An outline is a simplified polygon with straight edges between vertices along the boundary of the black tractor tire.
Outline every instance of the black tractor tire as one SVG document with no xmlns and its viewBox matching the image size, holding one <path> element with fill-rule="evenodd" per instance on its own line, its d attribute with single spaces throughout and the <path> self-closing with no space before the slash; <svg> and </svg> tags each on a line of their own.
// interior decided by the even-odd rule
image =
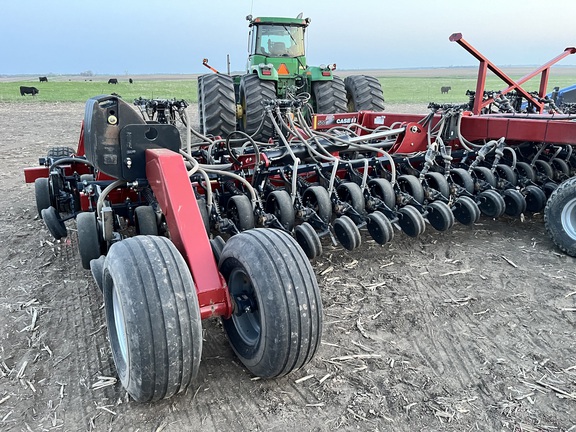
<svg viewBox="0 0 576 432">
<path fill-rule="evenodd" d="M 427 219 L 431 226 L 438 231 L 443 232 L 453 227 L 455 220 L 455 218 L 451 210 L 448 205 L 441 201 L 434 201 L 427 206 L 428 213 L 427 215 Z"/>
<path fill-rule="evenodd" d="M 361 242 L 361 238 L 360 233 L 358 228 L 352 219 L 345 215 L 343 215 L 335 220 L 333 224 L 334 232 L 338 240 L 345 249 L 351 251 L 355 249 L 360 246 Z"/>
<path fill-rule="evenodd" d="M 232 77 L 224 74 L 207 74 L 198 76 L 198 105 L 200 125 L 200 133 L 207 135 L 220 136 L 226 138 L 228 135 L 236 130 L 236 106 L 234 86 Z"/>
<path fill-rule="evenodd" d="M 52 158 L 54 160 L 62 158 L 69 157 L 77 152 L 76 151 L 76 150 L 70 147 L 67 147 L 62 146 L 58 147 L 53 147 L 48 150 L 47 155 L 48 158 Z"/>
<path fill-rule="evenodd" d="M 346 103 L 346 91 L 343 80 L 335 75 L 331 81 L 316 81 L 312 83 L 312 93 L 314 100 L 316 113 L 327 114 L 343 113 L 347 112 Z"/>
<path fill-rule="evenodd" d="M 239 129 L 251 136 L 255 141 L 266 141 L 275 135 L 273 123 L 266 113 L 263 103 L 267 100 L 276 100 L 277 98 L 275 83 L 272 81 L 265 81 L 260 79 L 257 74 L 248 74 L 241 78 L 239 90 L 240 104 L 242 108 L 242 116 L 239 122 Z"/>
<path fill-rule="evenodd" d="M 247 369 L 255 375 L 264 378 L 281 377 L 306 365 L 313 357 L 320 344 L 322 329 L 322 306 L 320 292 L 312 266 L 302 250 L 291 236 L 283 231 L 272 229 L 254 229 L 232 237 L 227 242 L 220 260 L 219 269 L 226 281 L 232 300 L 237 302 L 234 314 L 228 319 L 223 319 L 223 326 L 231 345 L 237 356 Z M 242 304 L 237 303 L 239 298 L 244 299 Z"/>
<path fill-rule="evenodd" d="M 51 200 L 50 193 L 49 178 L 37 178 L 34 183 L 35 191 L 35 199 L 39 217 L 42 218 L 42 210 L 46 209 L 52 205 Z"/>
<path fill-rule="evenodd" d="M 422 215 L 415 207 L 411 205 L 406 206 L 401 208 L 398 213 L 399 218 L 398 222 L 403 232 L 410 237 L 417 237 L 425 232 L 425 221 Z"/>
<path fill-rule="evenodd" d="M 388 209 L 394 209 L 396 205 L 396 196 L 392 184 L 387 179 L 379 178 L 371 179 L 368 183 L 368 187 L 370 191 L 373 196 L 379 198 L 385 204 Z"/>
<path fill-rule="evenodd" d="M 303 222 L 303 223 L 295 227 L 294 232 L 295 237 L 297 242 L 300 246 L 304 252 L 307 257 L 312 260 L 318 257 L 322 254 L 322 245 L 319 237 L 317 233 L 311 225 L 307 222 Z"/>
<path fill-rule="evenodd" d="M 417 177 L 413 175 L 408 174 L 398 176 L 397 180 L 397 184 L 401 191 L 406 193 L 410 195 L 414 198 L 417 203 L 422 204 L 425 198 L 425 193 L 422 185 Z"/>
<path fill-rule="evenodd" d="M 450 170 L 450 177 L 453 182 L 457 185 L 465 189 L 470 194 L 474 193 L 474 181 L 472 177 L 468 171 L 462 168 L 454 168 Z"/>
<path fill-rule="evenodd" d="M 267 213 L 274 214 L 284 229 L 291 232 L 294 227 L 295 221 L 295 211 L 290 194 L 285 190 L 274 190 L 267 196 L 265 208 Z"/>
<path fill-rule="evenodd" d="M 239 231 L 243 231 L 251 229 L 255 227 L 255 219 L 252 204 L 249 198 L 245 195 L 234 195 L 228 200 L 227 207 L 227 211 L 228 217 L 232 220 Z"/>
<path fill-rule="evenodd" d="M 98 259 L 102 254 L 102 244 L 100 240 L 99 225 L 96 217 L 96 213 L 92 212 L 83 212 L 78 214 L 76 218 L 78 242 L 78 248 L 81 260 L 82 266 L 85 270 L 90 270 L 90 262 L 94 259 Z"/>
<path fill-rule="evenodd" d="M 393 226 L 389 220 L 384 214 L 379 211 L 376 211 L 368 215 L 367 220 L 367 228 L 370 235 L 378 244 L 382 245 L 387 243 L 393 240 L 394 234 Z"/>
<path fill-rule="evenodd" d="M 136 231 L 137 235 L 151 235 L 156 236 L 159 234 L 158 225 L 156 214 L 154 210 L 151 206 L 145 205 L 144 206 L 140 206 L 135 209 L 134 215 Z"/>
<path fill-rule="evenodd" d="M 353 75 L 345 78 L 344 82 L 346 91 L 347 101 L 347 107 L 349 112 L 368 111 L 384 111 L 385 107 L 384 105 L 385 101 L 381 85 L 378 79 L 372 76 L 360 75 Z"/>
<path fill-rule="evenodd" d="M 171 241 L 164 237 L 154 236 L 136 236 L 113 244 L 104 260 L 102 281 L 108 333 L 116 369 L 122 384 L 133 399 L 139 402 L 149 402 L 168 398 L 185 390 L 198 373 L 202 348 L 202 330 L 200 310 L 194 283 L 187 264 Z"/>
<path fill-rule="evenodd" d="M 573 177 L 560 184 L 558 188 L 550 195 L 544 211 L 544 220 L 546 229 L 552 240 L 560 250 L 571 256 L 576 257 L 576 177 Z"/>
<path fill-rule="evenodd" d="M 503 197 L 499 193 L 494 190 L 486 190 L 477 195 L 477 203 L 479 208 L 482 213 L 488 217 L 497 218 L 501 216 L 505 213 L 506 205 Z"/>
<path fill-rule="evenodd" d="M 67 236 L 67 229 L 64 223 L 61 219 L 57 211 L 52 205 L 47 208 L 42 210 L 41 214 L 47 228 L 53 237 L 58 240 Z"/>
<path fill-rule="evenodd" d="M 330 222 L 332 215 L 332 206 L 330 198 L 326 189 L 321 186 L 310 186 L 304 191 L 302 199 L 305 206 L 313 209 L 323 222 L 327 223 Z"/>
</svg>

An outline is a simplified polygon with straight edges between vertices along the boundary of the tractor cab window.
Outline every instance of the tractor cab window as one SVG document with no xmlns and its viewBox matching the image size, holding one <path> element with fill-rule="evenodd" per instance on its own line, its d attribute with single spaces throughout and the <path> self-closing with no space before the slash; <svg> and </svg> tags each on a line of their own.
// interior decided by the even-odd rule
<svg viewBox="0 0 576 432">
<path fill-rule="evenodd" d="M 304 28 L 300 26 L 278 25 L 259 25 L 256 30 L 255 54 L 259 54 L 274 57 L 280 57 L 284 56 L 293 57 L 304 55 Z"/>
</svg>

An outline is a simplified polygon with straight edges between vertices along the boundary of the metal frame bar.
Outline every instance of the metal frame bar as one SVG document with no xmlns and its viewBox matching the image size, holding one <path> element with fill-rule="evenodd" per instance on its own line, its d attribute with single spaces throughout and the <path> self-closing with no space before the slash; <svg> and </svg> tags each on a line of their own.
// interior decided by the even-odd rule
<svg viewBox="0 0 576 432">
<path fill-rule="evenodd" d="M 537 75 L 541 73 L 541 77 L 539 89 L 539 97 L 542 98 L 545 96 L 550 71 L 550 67 L 567 56 L 576 53 L 576 47 L 567 47 L 564 52 L 517 81 L 512 79 L 465 40 L 463 38 L 461 33 L 454 33 L 449 38 L 450 41 L 456 42 L 476 58 L 480 62 L 476 90 L 476 95 L 473 109 L 473 113 L 477 115 L 481 113 L 481 110 L 494 101 L 492 97 L 483 102 L 483 96 L 485 88 L 487 72 L 488 69 L 505 82 L 508 86 L 499 92 L 503 95 L 513 90 L 517 91 L 524 97 L 538 108 L 539 113 L 543 113 L 544 104 L 536 99 L 529 93 L 520 86 Z"/>
</svg>

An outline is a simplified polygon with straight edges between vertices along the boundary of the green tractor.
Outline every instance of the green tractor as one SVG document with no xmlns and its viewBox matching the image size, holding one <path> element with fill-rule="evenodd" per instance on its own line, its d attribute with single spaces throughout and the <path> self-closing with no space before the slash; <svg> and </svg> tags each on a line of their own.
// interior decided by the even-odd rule
<svg viewBox="0 0 576 432">
<path fill-rule="evenodd" d="M 336 65 L 309 66 L 306 62 L 304 39 L 305 31 L 310 22 L 309 18 L 303 19 L 301 14 L 296 18 L 263 17 L 255 18 L 248 16 L 250 32 L 247 74 L 232 76 L 218 73 L 198 76 L 198 97 L 201 132 L 207 135 L 217 135 L 225 137 L 238 129 L 252 136 L 257 140 L 265 140 L 275 135 L 272 121 L 265 115 L 264 101 L 270 99 L 287 99 L 302 96 L 308 99 L 308 114 L 317 113 L 330 114 L 365 110 L 380 111 L 384 110 L 384 98 L 379 81 L 373 77 L 362 75 L 349 76 L 344 80 L 332 74 Z"/>
</svg>

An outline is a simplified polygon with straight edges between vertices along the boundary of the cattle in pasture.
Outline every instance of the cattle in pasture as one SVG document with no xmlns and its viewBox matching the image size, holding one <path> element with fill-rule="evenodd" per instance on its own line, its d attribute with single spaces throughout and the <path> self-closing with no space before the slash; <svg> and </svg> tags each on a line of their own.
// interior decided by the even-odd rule
<svg viewBox="0 0 576 432">
<path fill-rule="evenodd" d="M 441 89 L 441 94 L 447 94 L 451 89 L 451 87 L 449 86 L 442 86 Z"/>
<path fill-rule="evenodd" d="M 34 96 L 39 93 L 39 90 L 38 89 L 34 87 L 20 86 L 20 92 L 21 96 L 25 96 L 27 94 Z"/>
<path fill-rule="evenodd" d="M 129 83 L 132 84 L 133 84 L 133 79 L 131 78 L 129 78 Z"/>
<path fill-rule="evenodd" d="M 41 76 L 43 77 L 39 77 L 39 81 L 40 83 L 44 82 L 48 82 L 48 78 L 45 76 Z"/>
<path fill-rule="evenodd" d="M 118 84 L 118 82 L 117 78 L 111 78 L 108 80 L 108 84 Z"/>
</svg>

